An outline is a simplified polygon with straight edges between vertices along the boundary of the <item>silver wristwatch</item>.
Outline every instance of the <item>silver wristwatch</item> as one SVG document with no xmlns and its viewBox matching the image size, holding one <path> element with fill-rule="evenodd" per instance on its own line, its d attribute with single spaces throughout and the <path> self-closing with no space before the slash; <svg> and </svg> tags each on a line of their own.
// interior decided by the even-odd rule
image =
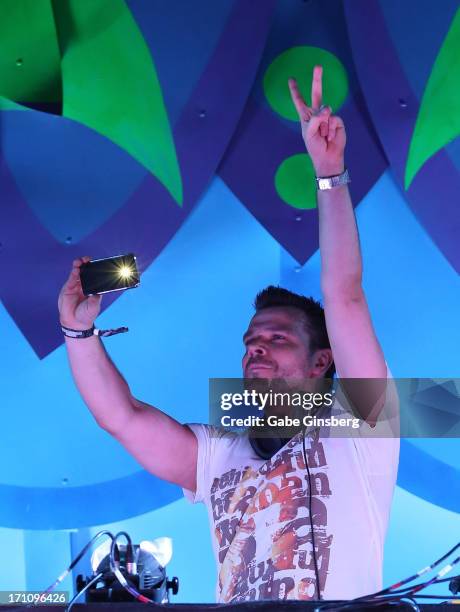
<svg viewBox="0 0 460 612">
<path fill-rule="evenodd" d="M 345 169 L 344 172 L 338 175 L 326 177 L 316 177 L 316 181 L 318 190 L 326 190 L 331 189 L 337 186 L 343 185 L 352 182 L 349 176 L 348 169 Z"/>
</svg>

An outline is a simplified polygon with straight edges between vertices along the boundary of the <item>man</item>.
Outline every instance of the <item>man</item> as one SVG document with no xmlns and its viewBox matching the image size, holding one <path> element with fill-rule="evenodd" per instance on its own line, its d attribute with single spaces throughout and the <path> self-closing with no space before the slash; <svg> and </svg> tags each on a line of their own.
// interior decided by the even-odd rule
<svg viewBox="0 0 460 612">
<path fill-rule="evenodd" d="M 80 392 L 99 425 L 112 434 L 149 472 L 181 486 L 190 500 L 207 503 L 218 569 L 217 600 L 223 602 L 262 599 L 352 598 L 380 589 L 384 537 L 396 475 L 399 446 L 396 439 L 375 439 L 364 434 L 374 426 L 385 401 L 380 387 L 370 385 L 364 402 L 358 400 L 360 414 L 366 422 L 355 438 L 322 438 L 319 429 L 297 434 L 267 460 L 256 453 L 247 436 L 235 436 L 201 424 L 182 425 L 157 409 L 132 397 L 129 387 L 107 355 L 99 338 L 93 335 L 82 338 L 65 338 L 73 375 Z M 252 379 L 319 379 L 333 372 L 334 364 L 340 379 L 386 379 L 388 369 L 373 329 L 361 283 L 362 268 L 357 229 L 344 171 L 345 130 L 342 120 L 322 105 L 322 67 L 313 69 L 312 108 L 305 104 L 293 79 L 288 84 L 302 127 L 302 136 L 318 177 L 337 177 L 319 184 L 318 203 L 320 225 L 321 281 L 325 311 L 313 301 L 278 288 L 268 288 L 256 299 L 256 312 L 244 336 L 246 350 L 243 360 L 244 377 Z M 90 330 L 100 309 L 100 296 L 85 298 L 80 288 L 79 267 L 90 258 L 77 259 L 59 298 L 60 321 L 65 330 Z"/>
</svg>

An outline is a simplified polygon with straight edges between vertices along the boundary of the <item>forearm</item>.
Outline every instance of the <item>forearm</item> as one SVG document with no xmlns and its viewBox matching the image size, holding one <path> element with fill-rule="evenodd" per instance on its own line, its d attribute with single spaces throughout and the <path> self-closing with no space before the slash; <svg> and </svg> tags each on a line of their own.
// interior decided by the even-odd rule
<svg viewBox="0 0 460 612">
<path fill-rule="evenodd" d="M 358 234 L 354 212 L 347 184 L 327 190 L 318 191 L 319 233 L 319 238 L 321 262 L 321 285 L 324 296 L 347 295 L 352 297 L 360 293 L 361 289 L 362 269 L 362 262 Z"/>
<path fill-rule="evenodd" d="M 133 397 L 127 383 L 111 360 L 98 336 L 92 335 L 86 338 L 65 338 L 71 370 L 79 392 L 99 425 L 118 440 L 146 469 L 158 476 L 191 490 L 196 489 L 197 440 L 193 432 L 156 408 L 139 401 Z M 63 327 L 75 331 L 90 330 L 100 311 L 100 296 L 84 296 L 80 278 L 81 267 L 91 260 L 87 256 L 74 260 L 71 272 L 60 292 L 58 300 L 60 322 Z"/>
<path fill-rule="evenodd" d="M 101 340 L 96 336 L 82 339 L 65 338 L 66 346 L 73 376 L 78 389 L 83 399 L 95 418 L 98 424 L 112 433 L 115 433 L 121 429 L 134 410 L 133 399 L 128 385 L 107 354 Z"/>
<path fill-rule="evenodd" d="M 71 368 L 78 390 L 99 425 L 118 440 L 136 460 L 149 471 L 159 477 L 191 490 L 196 490 L 197 441 L 192 431 L 159 410 L 132 397 L 129 386 L 117 369 L 106 352 L 100 339 L 95 336 L 83 339 L 65 338 Z"/>
<path fill-rule="evenodd" d="M 318 191 L 319 233 L 321 264 L 321 282 L 327 331 L 337 372 L 341 378 L 381 378 L 386 376 L 386 368 L 381 348 L 374 332 L 366 300 L 362 288 L 362 265 L 358 233 L 349 191 L 345 184 L 328 190 Z M 342 118 L 332 114 L 332 108 L 323 105 L 322 94 L 322 66 L 317 66 L 313 69 L 311 108 L 306 104 L 295 80 L 291 79 L 289 83 L 293 103 L 298 113 L 303 138 L 317 177 L 333 177 L 343 173 L 346 141 L 345 127 Z"/>
</svg>

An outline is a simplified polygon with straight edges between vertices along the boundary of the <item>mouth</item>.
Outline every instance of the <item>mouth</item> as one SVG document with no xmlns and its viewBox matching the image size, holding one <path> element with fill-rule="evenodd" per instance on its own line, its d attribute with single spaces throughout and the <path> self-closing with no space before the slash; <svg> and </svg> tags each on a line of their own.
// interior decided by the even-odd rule
<svg viewBox="0 0 460 612">
<path fill-rule="evenodd" d="M 263 374 L 269 371 L 273 371 L 273 366 L 269 364 L 265 363 L 258 362 L 250 364 L 246 367 L 246 374 Z"/>
</svg>

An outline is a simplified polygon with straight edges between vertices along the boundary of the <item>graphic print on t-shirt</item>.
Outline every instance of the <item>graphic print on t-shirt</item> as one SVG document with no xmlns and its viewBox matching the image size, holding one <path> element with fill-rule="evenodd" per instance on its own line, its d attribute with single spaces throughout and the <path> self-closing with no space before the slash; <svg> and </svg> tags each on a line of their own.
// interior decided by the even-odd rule
<svg viewBox="0 0 460 612">
<path fill-rule="evenodd" d="M 302 434 L 298 434 L 270 460 L 262 464 L 258 470 L 248 466 L 230 470 L 214 480 L 211 487 L 211 505 L 218 547 L 220 602 L 226 602 L 266 599 L 314 599 L 316 595 L 316 582 L 309 512 L 309 483 L 302 450 Z M 327 533 L 327 501 L 332 496 L 327 473 L 328 468 L 323 445 L 316 431 L 306 437 L 306 453 L 311 476 L 312 498 L 312 516 L 316 552 L 321 592 L 325 589 L 328 571 L 330 551 L 333 536 Z"/>
</svg>

